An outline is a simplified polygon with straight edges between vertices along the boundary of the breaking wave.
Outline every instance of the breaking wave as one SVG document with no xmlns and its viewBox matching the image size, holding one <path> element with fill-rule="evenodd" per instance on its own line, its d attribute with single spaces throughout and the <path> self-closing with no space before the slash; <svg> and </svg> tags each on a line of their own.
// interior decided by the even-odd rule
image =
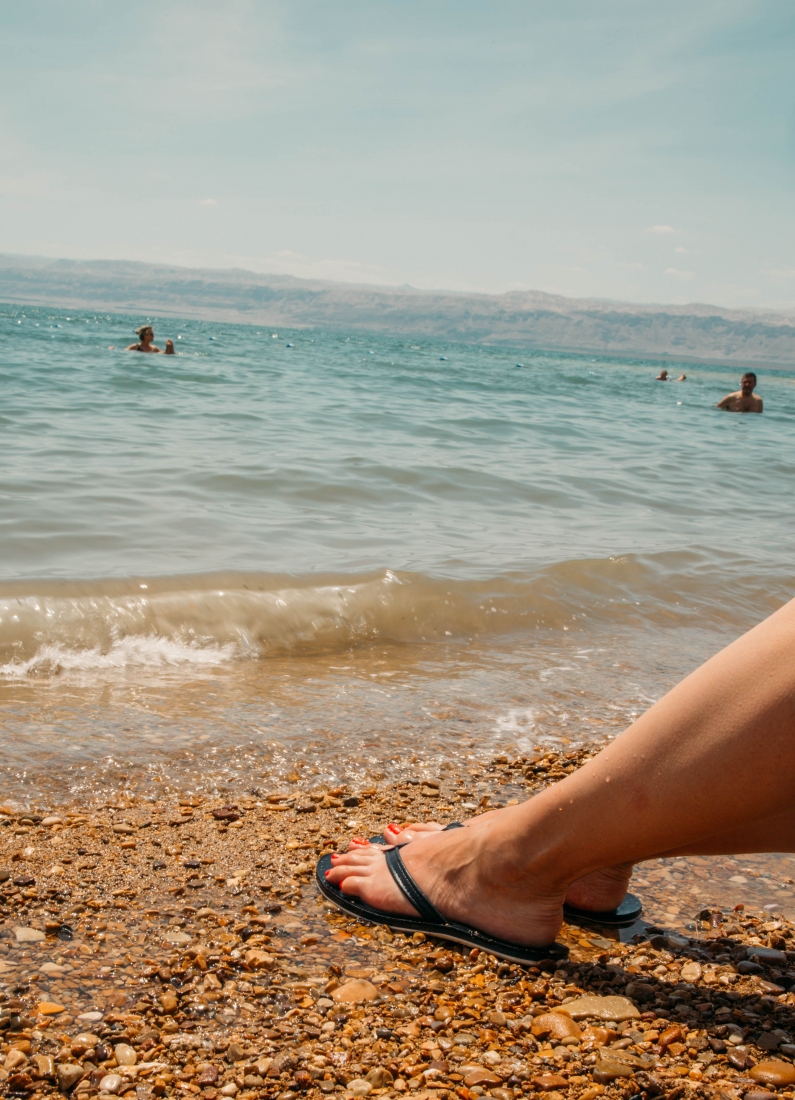
<svg viewBox="0 0 795 1100">
<path fill-rule="evenodd" d="M 330 652 L 363 645 L 461 642 L 534 630 L 591 628 L 600 622 L 615 627 L 737 626 L 738 633 L 783 603 L 792 593 L 792 577 L 761 577 L 737 561 L 720 563 L 690 551 L 681 554 L 566 561 L 527 574 L 461 581 L 387 570 L 361 576 L 292 578 L 269 575 L 235 574 L 82 582 L 17 582 L 0 587 L 0 676 L 50 675 L 61 671 L 221 664 L 238 659 Z"/>
</svg>

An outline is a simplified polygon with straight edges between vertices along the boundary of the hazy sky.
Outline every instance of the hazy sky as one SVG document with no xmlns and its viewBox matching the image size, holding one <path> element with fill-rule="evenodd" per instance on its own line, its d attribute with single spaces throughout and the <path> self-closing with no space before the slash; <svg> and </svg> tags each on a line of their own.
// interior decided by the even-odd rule
<svg viewBox="0 0 795 1100">
<path fill-rule="evenodd" d="M 346 280 L 494 291 L 533 287 L 566 294 L 654 301 L 795 305 L 795 2 L 789 0 L 319 0 L 27 0 L 0 5 L 0 251 L 77 258 L 121 258 L 270 271 Z"/>
</svg>

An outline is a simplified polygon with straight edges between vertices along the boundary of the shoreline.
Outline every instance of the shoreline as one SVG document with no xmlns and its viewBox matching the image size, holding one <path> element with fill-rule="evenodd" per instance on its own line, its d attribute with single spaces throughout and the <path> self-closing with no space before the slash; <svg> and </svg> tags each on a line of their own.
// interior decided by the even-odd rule
<svg viewBox="0 0 795 1100">
<path fill-rule="evenodd" d="M 47 815 L 1 807 L 0 858 L 3 925 L 0 937 L 0 1018 L 5 1092 L 35 1098 L 62 1092 L 87 1100 L 191 1096 L 264 1100 L 337 1095 L 342 1098 L 418 1096 L 421 1100 L 512 1100 L 547 1092 L 552 1099 L 591 1100 L 595 1097 L 721 1095 L 730 1100 L 779 1079 L 783 1097 L 793 1097 L 795 1064 L 795 924 L 760 908 L 714 904 L 723 889 L 748 897 L 755 880 L 721 885 L 719 873 L 696 878 L 703 904 L 674 878 L 681 871 L 646 864 L 633 884 L 648 907 L 646 919 L 619 934 L 563 926 L 569 961 L 522 968 L 447 944 L 359 925 L 321 900 L 312 880 L 320 852 L 341 845 L 351 832 L 376 832 L 390 819 L 435 816 L 447 821 L 473 812 L 472 792 L 453 783 L 415 780 L 384 787 L 296 789 L 218 799 L 116 800 Z M 493 792 L 478 799 L 480 809 L 529 794 L 579 766 L 594 749 L 491 761 L 480 778 Z M 679 927 L 647 924 L 675 902 L 684 910 Z"/>
</svg>

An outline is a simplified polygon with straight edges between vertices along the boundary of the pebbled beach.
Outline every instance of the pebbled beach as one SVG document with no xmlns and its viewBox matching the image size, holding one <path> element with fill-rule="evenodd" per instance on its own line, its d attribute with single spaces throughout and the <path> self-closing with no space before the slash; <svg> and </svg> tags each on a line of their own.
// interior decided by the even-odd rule
<svg viewBox="0 0 795 1100">
<path fill-rule="evenodd" d="M 0 1023 L 5 1094 L 39 1098 L 58 1093 L 90 1099 L 202 1096 L 204 1100 L 314 1097 L 415 1096 L 425 1100 L 509 1100 L 545 1094 L 556 1098 L 724 1096 L 793 1095 L 795 1063 L 795 925 L 767 902 L 766 883 L 787 870 L 774 856 L 734 883 L 729 865 L 702 879 L 698 861 L 652 861 L 632 880 L 646 907 L 643 920 L 620 932 L 563 926 L 568 960 L 524 968 L 416 935 L 412 939 L 350 920 L 322 901 L 313 883 L 314 862 L 327 848 L 344 848 L 350 834 L 375 832 L 392 818 L 461 818 L 475 797 L 480 810 L 527 796 L 582 764 L 590 750 L 494 759 L 464 784 L 427 778 L 365 789 L 298 787 L 235 794 L 224 801 L 193 796 L 157 801 L 131 798 L 53 811 L 3 809 L 0 842 L 2 925 L 0 929 Z M 681 919 L 668 925 L 658 916 L 676 905 Z M 657 874 L 675 863 L 678 881 Z"/>
</svg>

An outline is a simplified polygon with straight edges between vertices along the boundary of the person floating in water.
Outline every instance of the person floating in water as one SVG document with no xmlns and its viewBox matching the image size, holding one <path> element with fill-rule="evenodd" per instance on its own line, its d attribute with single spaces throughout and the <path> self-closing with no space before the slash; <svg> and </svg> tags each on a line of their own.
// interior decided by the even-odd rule
<svg viewBox="0 0 795 1100">
<path fill-rule="evenodd" d="M 656 376 L 655 380 L 662 381 L 669 381 L 667 369 L 661 369 L 660 374 Z"/>
<path fill-rule="evenodd" d="M 683 373 L 674 381 L 679 382 L 683 382 L 687 380 L 687 376 Z"/>
<path fill-rule="evenodd" d="M 129 345 L 125 350 L 150 353 L 169 354 L 175 354 L 173 343 L 171 339 L 166 339 L 166 345 L 164 350 L 159 348 L 153 344 L 154 334 L 154 328 L 150 325 L 143 325 L 135 330 L 136 334 L 139 338 L 139 343 Z"/>
<path fill-rule="evenodd" d="M 752 372 L 748 372 L 742 376 L 740 390 L 729 394 L 722 399 L 716 406 L 719 409 L 735 412 L 744 413 L 748 412 L 763 413 L 763 400 L 753 392 L 757 383 L 757 375 Z"/>
</svg>

